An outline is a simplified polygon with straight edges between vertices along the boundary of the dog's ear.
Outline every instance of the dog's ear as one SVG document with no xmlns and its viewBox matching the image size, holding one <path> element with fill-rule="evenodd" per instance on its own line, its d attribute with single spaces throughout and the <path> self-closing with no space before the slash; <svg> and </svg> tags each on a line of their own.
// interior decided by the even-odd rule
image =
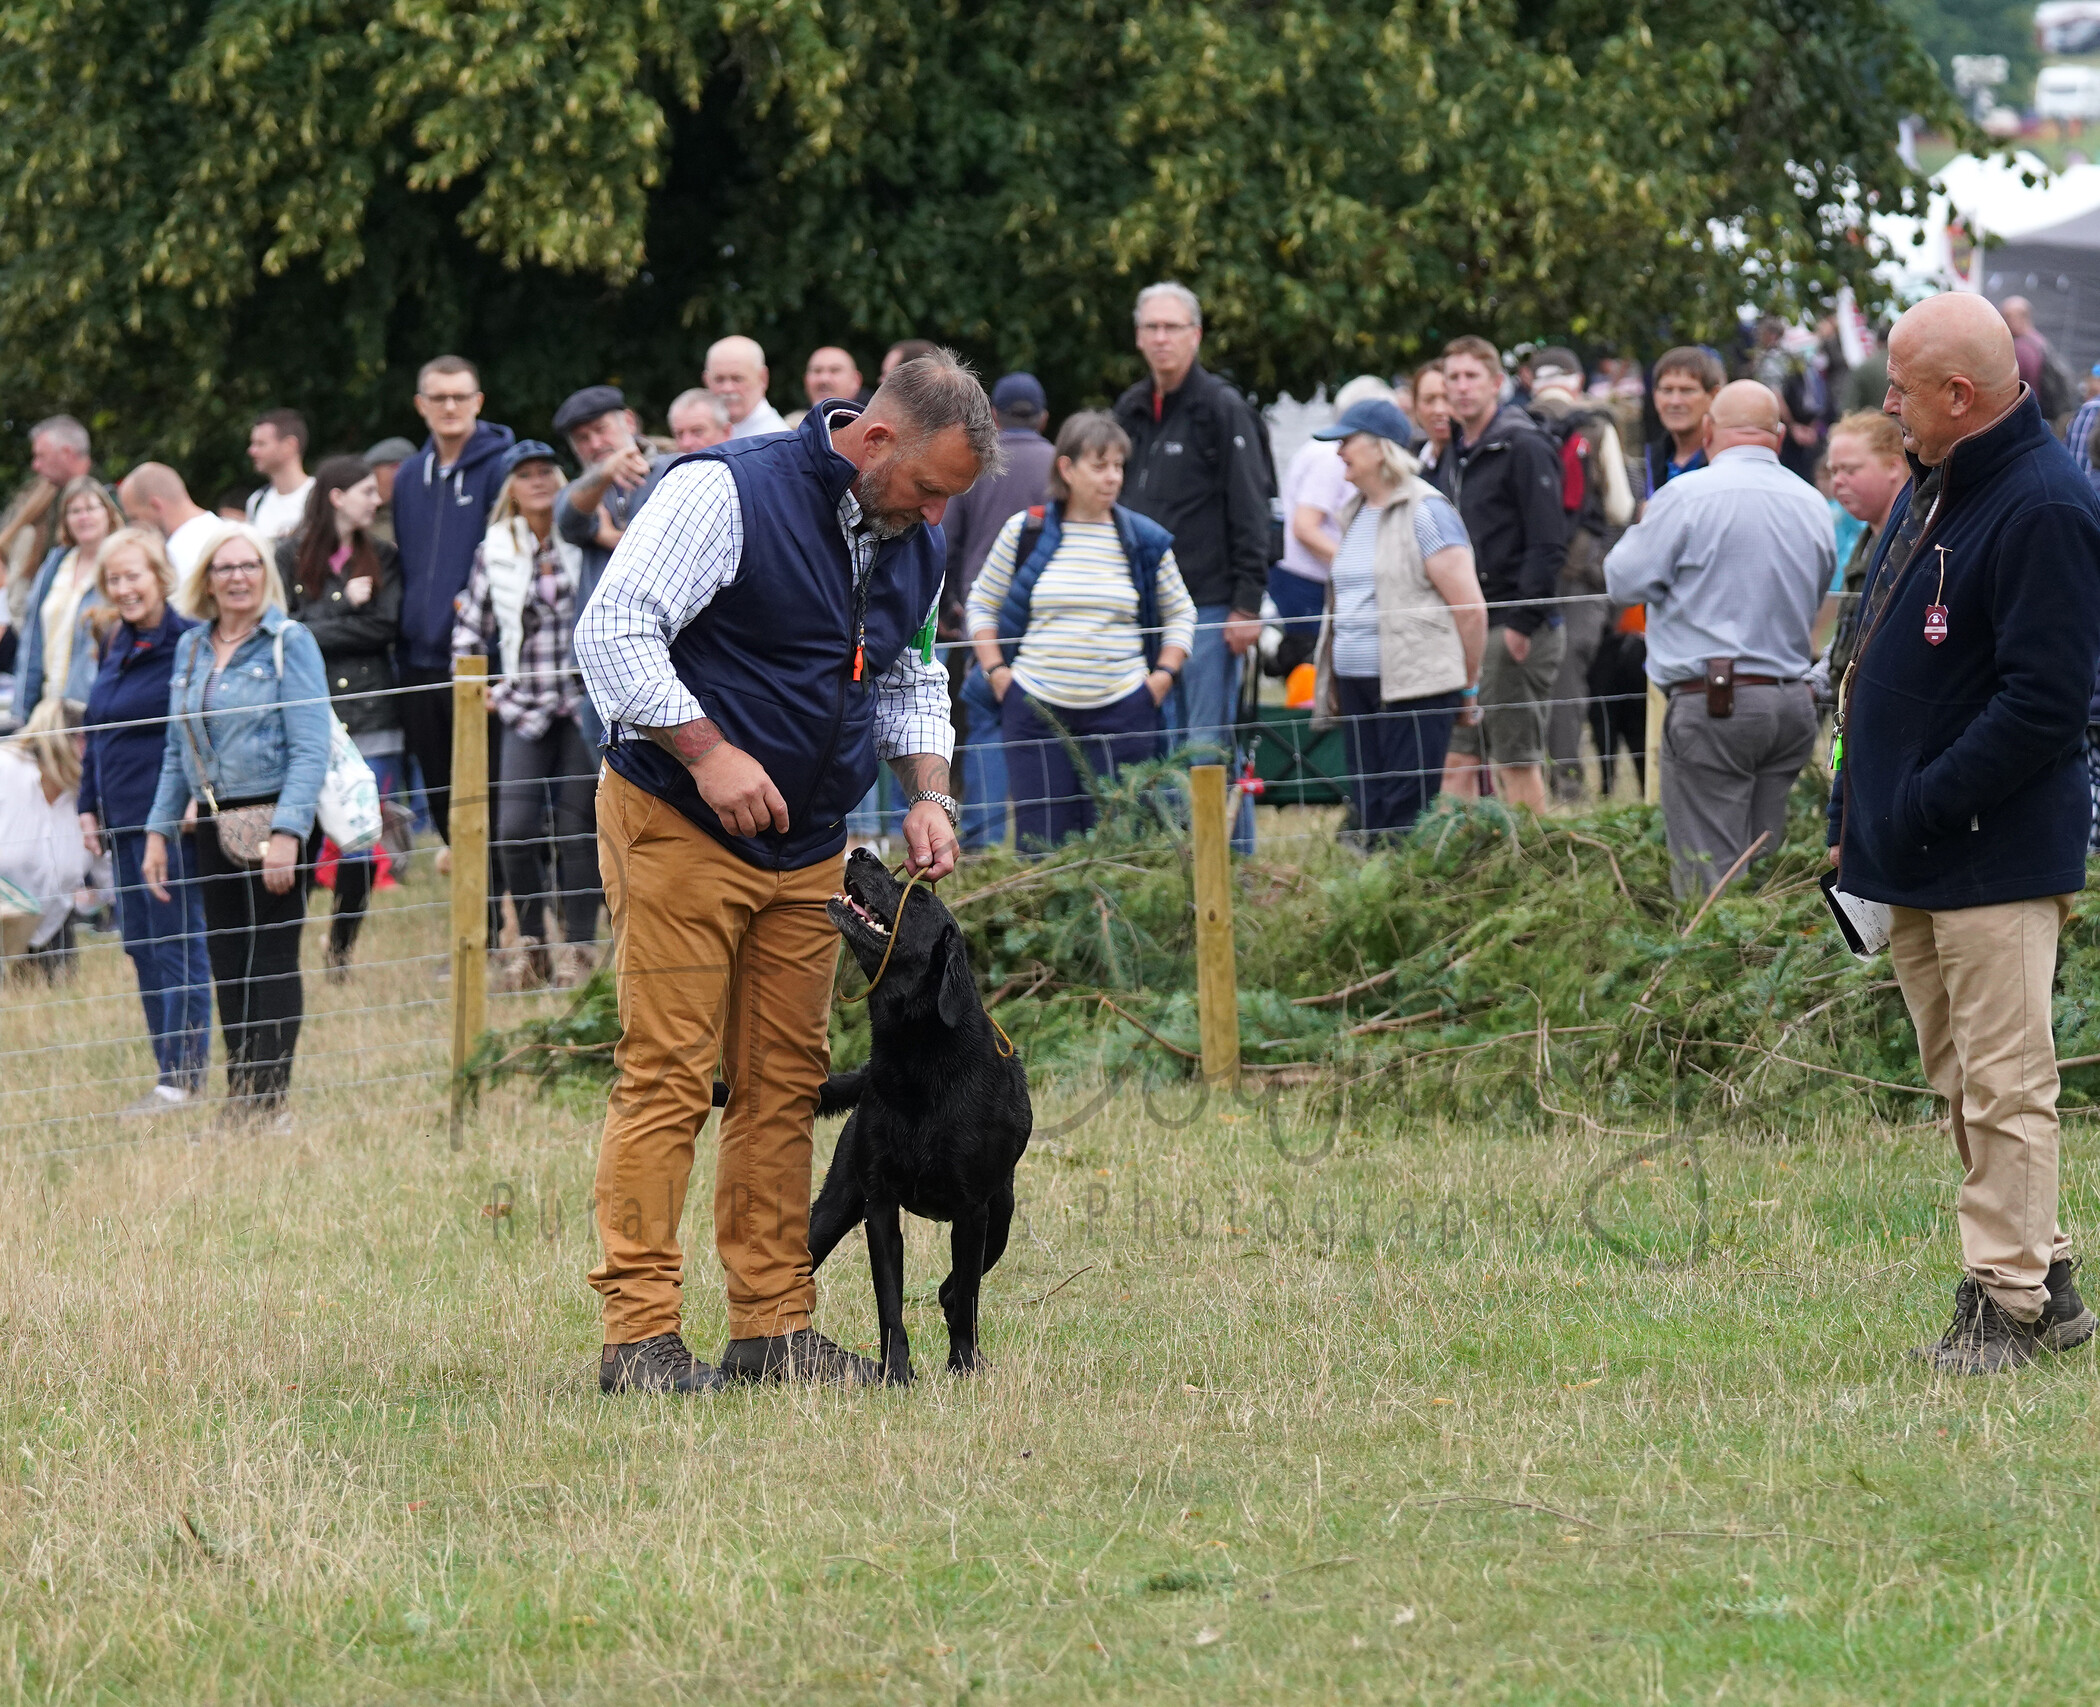
<svg viewBox="0 0 2100 1707">
<path fill-rule="evenodd" d="M 937 997 L 937 1008 L 942 1023 L 952 1029 L 960 1028 L 979 1001 L 961 930 L 951 924 L 946 934 L 945 956 Z"/>
</svg>

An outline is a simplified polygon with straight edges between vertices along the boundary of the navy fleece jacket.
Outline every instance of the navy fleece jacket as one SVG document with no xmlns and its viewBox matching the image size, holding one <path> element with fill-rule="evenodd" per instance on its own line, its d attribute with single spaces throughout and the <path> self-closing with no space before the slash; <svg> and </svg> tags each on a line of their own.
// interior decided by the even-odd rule
<svg viewBox="0 0 2100 1707">
<path fill-rule="evenodd" d="M 421 452 L 397 469 L 393 491 L 392 518 L 404 587 L 398 658 L 406 669 L 449 671 L 455 600 L 466 586 L 476 552 L 486 533 L 489 511 L 501 487 L 500 459 L 515 439 L 509 427 L 480 422 L 451 469 L 439 471 L 434 440 L 427 439 Z"/>
<path fill-rule="evenodd" d="M 1858 649 L 1847 705 L 1842 766 L 1829 817 L 1845 889 L 1868 899 L 1925 910 L 1949 910 L 2074 892 L 2083 888 L 2091 809 L 2082 744 L 2100 651 L 2100 501 L 2066 449 L 2050 434 L 2031 389 L 2003 422 L 1955 445 L 1946 464 L 1939 508 Z M 1898 536 L 1920 469 L 1892 512 L 1861 608 L 1876 610 L 1889 540 Z M 1937 601 L 1947 608 L 1945 639 L 1935 646 L 1924 637 L 1926 608 Z"/>
</svg>

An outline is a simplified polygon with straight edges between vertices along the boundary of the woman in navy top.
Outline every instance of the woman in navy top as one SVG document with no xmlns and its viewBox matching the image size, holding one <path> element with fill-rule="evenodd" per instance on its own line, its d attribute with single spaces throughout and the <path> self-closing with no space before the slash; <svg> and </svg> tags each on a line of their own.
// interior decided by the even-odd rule
<svg viewBox="0 0 2100 1707">
<path fill-rule="evenodd" d="M 143 885 L 140 872 L 147 823 L 164 755 L 172 668 L 178 635 L 197 624 L 177 613 L 169 602 L 175 578 L 159 537 L 146 529 L 123 529 L 104 543 L 96 585 L 121 621 L 110 638 L 87 703 L 88 736 L 79 795 L 82 833 L 92 853 L 106 835 L 114 856 L 122 941 L 135 966 L 158 1069 L 157 1083 L 126 1114 L 146 1116 L 185 1104 L 202 1092 L 209 1055 L 210 975 L 192 835 L 179 835 L 169 855 L 168 901 L 159 900 Z"/>
</svg>

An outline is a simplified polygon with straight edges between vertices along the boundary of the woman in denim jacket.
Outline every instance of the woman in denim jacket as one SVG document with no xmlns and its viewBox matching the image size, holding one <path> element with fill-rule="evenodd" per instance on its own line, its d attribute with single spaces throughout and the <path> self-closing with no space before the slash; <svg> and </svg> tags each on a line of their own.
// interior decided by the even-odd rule
<svg viewBox="0 0 2100 1707">
<path fill-rule="evenodd" d="M 327 770 L 332 730 L 322 656 L 310 633 L 285 615 L 285 597 L 269 545 L 253 527 L 233 523 L 204 542 L 182 600 L 203 623 L 180 637 L 173 665 L 168 735 L 140 875 L 155 895 L 165 899 L 169 842 L 189 801 L 200 805 L 195 837 L 210 960 L 227 1054 L 229 1114 L 281 1117 L 304 1007 L 298 955 L 306 901 L 297 866 Z M 216 814 L 258 804 L 270 807 L 270 834 L 259 865 L 235 861 L 221 847 Z"/>
</svg>

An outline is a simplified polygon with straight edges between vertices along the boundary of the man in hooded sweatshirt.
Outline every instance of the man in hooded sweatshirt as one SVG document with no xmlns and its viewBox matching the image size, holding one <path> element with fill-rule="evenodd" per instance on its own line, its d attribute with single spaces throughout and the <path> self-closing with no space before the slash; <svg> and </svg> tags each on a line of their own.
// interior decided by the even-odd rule
<svg viewBox="0 0 2100 1707">
<path fill-rule="evenodd" d="M 404 590 L 396 670 L 401 687 L 429 687 L 429 692 L 403 694 L 400 708 L 405 747 L 420 769 L 432 820 L 449 842 L 449 792 L 452 737 L 451 648 L 455 601 L 464 588 L 502 481 L 502 454 L 515 442 L 511 428 L 479 421 L 483 398 L 476 368 L 464 358 L 445 354 L 426 363 L 419 372 L 414 406 L 431 430 L 422 449 L 395 470 L 391 508 Z"/>
</svg>

